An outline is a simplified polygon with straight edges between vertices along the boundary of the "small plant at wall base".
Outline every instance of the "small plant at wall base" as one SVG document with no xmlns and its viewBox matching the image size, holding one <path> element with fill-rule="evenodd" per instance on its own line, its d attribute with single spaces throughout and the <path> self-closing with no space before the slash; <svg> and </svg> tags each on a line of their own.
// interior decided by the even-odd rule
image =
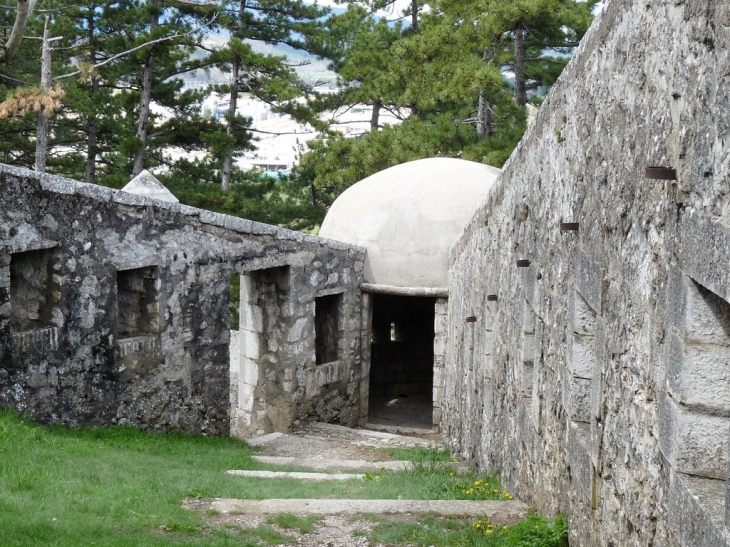
<svg viewBox="0 0 730 547">
<path fill-rule="evenodd" d="M 532 510 L 525 521 L 512 526 L 502 526 L 493 524 L 487 518 L 474 521 L 451 518 L 428 517 L 417 522 L 406 522 L 390 520 L 386 518 L 381 519 L 368 536 L 371 544 L 401 545 L 406 544 L 421 547 L 568 547 L 566 520 L 561 516 L 554 521 L 542 517 Z"/>
</svg>

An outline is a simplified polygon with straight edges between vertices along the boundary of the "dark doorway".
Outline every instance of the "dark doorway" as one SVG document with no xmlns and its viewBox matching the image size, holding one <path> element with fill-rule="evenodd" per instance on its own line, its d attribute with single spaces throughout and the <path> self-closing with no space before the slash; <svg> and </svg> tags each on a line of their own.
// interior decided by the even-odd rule
<svg viewBox="0 0 730 547">
<path fill-rule="evenodd" d="M 373 294 L 371 361 L 369 395 L 369 423 L 380 426 L 392 426 L 403 429 L 414 428 L 432 429 L 433 425 L 433 381 L 435 298 Z"/>
</svg>

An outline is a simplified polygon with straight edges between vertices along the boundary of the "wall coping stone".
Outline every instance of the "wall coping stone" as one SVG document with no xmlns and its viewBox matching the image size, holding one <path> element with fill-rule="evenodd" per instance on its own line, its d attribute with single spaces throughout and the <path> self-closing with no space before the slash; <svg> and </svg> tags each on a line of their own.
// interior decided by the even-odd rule
<svg viewBox="0 0 730 547">
<path fill-rule="evenodd" d="M 366 251 L 363 247 L 267 224 L 197 208 L 182 204 L 168 202 L 101 186 L 78 181 L 46 173 L 41 173 L 28 169 L 0 163 L 0 173 L 5 173 L 20 177 L 38 180 L 41 190 L 59 194 L 76 195 L 99 201 L 110 201 L 124 205 L 150 207 L 160 210 L 169 210 L 190 217 L 198 216 L 201 223 L 217 226 L 236 232 L 253 235 L 269 235 L 279 239 L 324 246 L 336 250 L 353 252 L 357 255 L 364 255 Z"/>
</svg>

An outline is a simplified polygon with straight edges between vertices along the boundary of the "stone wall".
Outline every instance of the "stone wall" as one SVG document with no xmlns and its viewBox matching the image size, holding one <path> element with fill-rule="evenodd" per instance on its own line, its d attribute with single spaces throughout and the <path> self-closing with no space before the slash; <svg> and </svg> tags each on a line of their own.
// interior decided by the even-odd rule
<svg viewBox="0 0 730 547">
<path fill-rule="evenodd" d="M 730 73 L 730 3 L 705 0 L 610 0 L 558 82 L 488 197 L 452 252 L 442 428 L 453 448 L 483 470 L 500 472 L 505 488 L 549 514 L 567 513 L 572 545 L 727 546 L 726 491 L 730 418 Z M 647 177 L 646 167 L 669 166 L 677 171 L 657 179 Z"/>
<path fill-rule="evenodd" d="M 362 296 L 360 290 L 364 251 L 356 247 L 258 223 L 0 165 L 0 406 L 17 409 L 40 421 L 79 424 L 127 423 L 158 430 L 181 429 L 195 433 L 228 434 L 231 422 L 240 436 L 289 428 L 298 417 L 357 424 L 360 419 Z M 316 365 L 314 315 L 316 297 L 339 294 L 338 332 L 331 335 L 340 349 L 336 362 Z M 239 344 L 240 352 L 256 358 L 249 362 L 236 355 L 230 367 L 229 279 L 238 273 L 243 277 L 242 333 L 255 333 L 257 345 Z M 254 378 L 253 389 L 244 387 Z"/>
</svg>

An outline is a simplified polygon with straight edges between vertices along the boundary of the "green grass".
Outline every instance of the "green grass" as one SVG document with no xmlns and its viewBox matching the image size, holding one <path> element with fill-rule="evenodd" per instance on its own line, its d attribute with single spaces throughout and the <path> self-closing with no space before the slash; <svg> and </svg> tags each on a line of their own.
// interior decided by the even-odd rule
<svg viewBox="0 0 730 547">
<path fill-rule="evenodd" d="M 444 518 L 431 516 L 416 522 L 400 522 L 387 519 L 382 519 L 368 536 L 372 543 L 381 542 L 389 545 L 406 544 L 417 546 L 450 547 L 568 547 L 567 531 L 565 519 L 561 516 L 555 521 L 545 519 L 532 511 L 525 522 L 508 527 L 492 525 L 487 521 L 470 522 L 462 519 Z"/>
<path fill-rule="evenodd" d="M 0 543 L 5 547 L 42 545 L 76 547 L 80 545 L 125 546 L 201 545 L 211 547 L 235 545 L 265 545 L 285 542 L 274 529 L 267 526 L 245 531 L 233 527 L 213 526 L 204 512 L 181 509 L 181 500 L 191 497 L 213 497 L 251 499 L 287 498 L 430 499 L 505 499 L 497 477 L 456 476 L 444 462 L 443 454 L 412 451 L 410 459 L 417 465 L 408 472 L 374 474 L 370 480 L 332 483 L 306 483 L 292 479 L 258 479 L 226 475 L 227 469 L 273 469 L 253 460 L 254 449 L 240 441 L 229 438 L 192 437 L 179 433 L 161 435 L 118 426 L 72 429 L 39 426 L 6 411 L 0 411 Z M 310 530 L 315 521 L 280 514 L 269 521 L 284 529 Z"/>
<path fill-rule="evenodd" d="M 281 513 L 283 514 L 273 515 L 268 517 L 266 521 L 270 524 L 275 524 L 281 528 L 286 529 L 297 529 L 301 535 L 311 533 L 314 529 L 314 524 L 323 518 L 322 516 L 312 515 L 305 517 L 301 517 L 288 513 Z"/>
</svg>

